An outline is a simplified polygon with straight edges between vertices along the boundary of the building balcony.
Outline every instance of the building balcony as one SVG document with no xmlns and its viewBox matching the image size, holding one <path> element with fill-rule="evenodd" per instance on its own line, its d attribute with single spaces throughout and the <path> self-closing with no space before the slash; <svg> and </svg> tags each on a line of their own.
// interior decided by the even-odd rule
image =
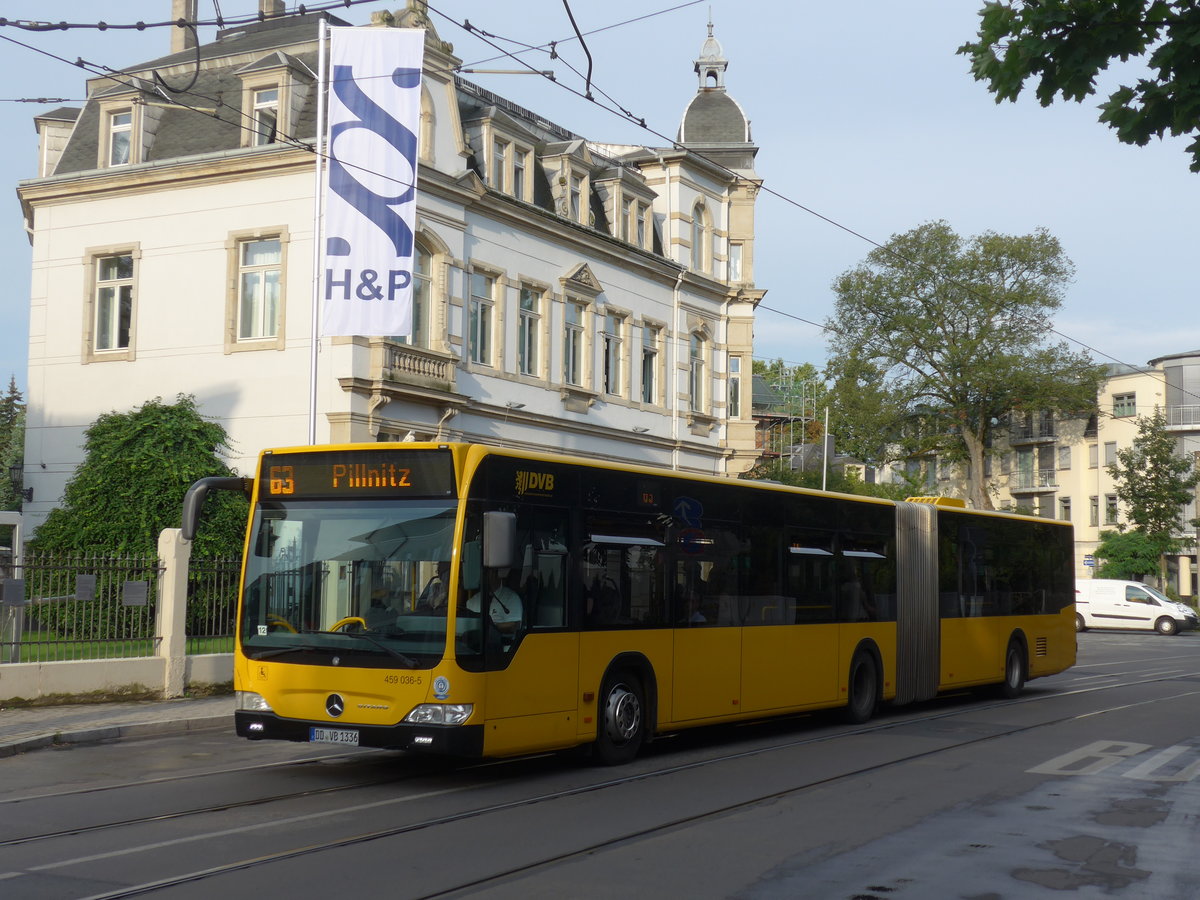
<svg viewBox="0 0 1200 900">
<path fill-rule="evenodd" d="M 1032 444 L 1053 443 L 1057 441 L 1056 429 L 1053 423 L 1045 423 L 1040 425 L 1028 426 L 1015 426 L 1010 430 L 1009 441 L 1010 446 L 1028 445 Z"/>
<path fill-rule="evenodd" d="M 400 386 L 454 394 L 456 378 L 456 357 L 450 354 L 386 340 L 372 339 L 371 344 L 371 380 L 377 380 L 384 385 Z"/>
<path fill-rule="evenodd" d="M 1044 469 L 1033 472 L 1022 472 L 1010 474 L 1009 483 L 1009 492 L 1014 495 L 1021 494 L 1032 494 L 1052 492 L 1058 489 L 1056 469 Z"/>
<path fill-rule="evenodd" d="M 1200 405 L 1184 405 L 1180 406 L 1171 406 L 1167 408 L 1166 425 L 1169 428 L 1179 429 L 1200 428 Z"/>
</svg>

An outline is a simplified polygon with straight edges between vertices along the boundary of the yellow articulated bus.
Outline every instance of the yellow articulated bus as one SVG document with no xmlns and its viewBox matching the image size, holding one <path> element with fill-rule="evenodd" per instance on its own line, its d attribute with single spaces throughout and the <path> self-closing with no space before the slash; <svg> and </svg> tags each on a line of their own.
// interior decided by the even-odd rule
<svg viewBox="0 0 1200 900">
<path fill-rule="evenodd" d="M 185 504 L 184 536 L 192 534 L 207 490 L 245 486 L 253 494 L 238 615 L 235 663 L 236 729 L 240 736 L 495 757 L 588 745 L 603 763 L 627 762 L 654 735 L 696 726 L 841 706 L 850 722 L 865 722 L 882 702 L 909 703 L 961 688 L 992 685 L 1009 697 L 1020 692 L 1026 680 L 1063 671 L 1076 661 L 1071 526 L 1062 522 L 955 508 L 935 502 L 895 502 L 468 444 L 407 443 L 287 448 L 263 452 L 255 479 L 205 479 L 194 486 Z"/>
</svg>

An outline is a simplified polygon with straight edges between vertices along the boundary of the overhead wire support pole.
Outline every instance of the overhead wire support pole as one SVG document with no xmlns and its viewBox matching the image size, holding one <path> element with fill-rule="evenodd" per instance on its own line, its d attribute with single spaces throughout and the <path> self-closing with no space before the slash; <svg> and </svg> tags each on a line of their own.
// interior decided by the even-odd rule
<svg viewBox="0 0 1200 900">
<path fill-rule="evenodd" d="M 308 445 L 316 445 L 317 387 L 318 360 L 320 338 L 319 334 L 321 301 L 321 276 L 324 170 L 325 149 L 324 144 L 328 88 L 327 53 L 327 21 L 323 16 L 319 22 L 318 41 L 318 90 L 314 169 L 313 262 L 309 388 Z"/>
</svg>

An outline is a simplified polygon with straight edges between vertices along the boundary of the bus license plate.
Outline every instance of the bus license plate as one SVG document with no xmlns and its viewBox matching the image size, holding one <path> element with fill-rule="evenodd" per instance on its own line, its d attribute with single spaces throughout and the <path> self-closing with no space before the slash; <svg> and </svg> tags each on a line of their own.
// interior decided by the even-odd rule
<svg viewBox="0 0 1200 900">
<path fill-rule="evenodd" d="M 347 730 L 310 727 L 310 742 L 340 744 L 357 746 L 359 742 L 359 734 L 357 730 Z"/>
</svg>

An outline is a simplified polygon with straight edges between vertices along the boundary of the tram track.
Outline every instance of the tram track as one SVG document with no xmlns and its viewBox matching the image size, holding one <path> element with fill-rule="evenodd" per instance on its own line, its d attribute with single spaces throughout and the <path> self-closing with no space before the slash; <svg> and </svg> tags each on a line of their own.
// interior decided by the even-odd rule
<svg viewBox="0 0 1200 900">
<path fill-rule="evenodd" d="M 1181 672 L 1107 684 L 1070 687 L 1050 693 L 1027 695 L 1017 699 L 943 709 L 916 716 L 878 720 L 867 725 L 798 738 L 589 783 L 512 800 L 478 806 L 381 829 L 359 833 L 239 860 L 95 895 L 87 900 L 103 900 L 139 896 L 250 869 L 454 824 L 523 808 L 664 778 L 717 765 L 821 743 L 1026 704 L 1190 678 L 1200 678 L 1200 672 Z M 954 739 L 937 747 L 764 792 L 694 814 L 656 823 L 644 829 L 624 831 L 566 852 L 555 854 L 416 897 L 444 897 L 494 884 L 622 843 L 678 828 L 793 795 L 986 742 L 1128 708 L 1129 702 L 1081 713 L 1077 712 L 1026 725 L 1009 727 L 993 733 Z M 345 815 L 361 810 L 470 790 L 477 785 L 468 784 L 365 804 L 220 831 L 215 835 L 227 835 L 324 816 Z M 131 853 L 213 837 L 209 832 L 123 851 Z M 362 783 L 283 795 L 283 799 L 374 786 Z M 180 811 L 170 816 L 177 819 L 237 806 L 225 804 L 210 810 Z M 1200 691 L 1190 689 L 1174 696 L 1138 701 L 1143 704 L 1169 702 Z M 155 821 L 158 816 L 107 825 L 112 829 Z M 525 761 L 529 759 L 477 764 L 452 771 Z M 62 868 L 83 860 L 67 860 L 37 869 Z M 274 798 L 261 798 L 246 805 L 272 803 Z M 403 777 L 378 781 L 382 783 L 409 780 Z M 69 829 L 62 834 L 80 834 L 80 829 Z"/>
</svg>

